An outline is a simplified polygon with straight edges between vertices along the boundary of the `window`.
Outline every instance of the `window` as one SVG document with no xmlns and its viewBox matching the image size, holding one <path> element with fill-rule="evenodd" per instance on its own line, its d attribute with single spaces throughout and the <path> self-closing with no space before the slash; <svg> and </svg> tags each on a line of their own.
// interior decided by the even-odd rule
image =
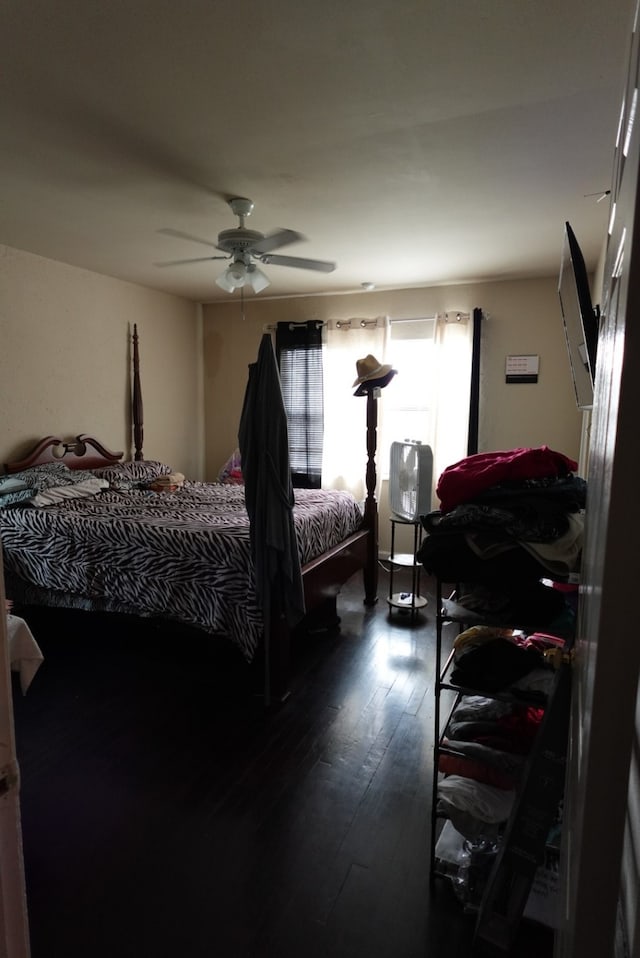
<svg viewBox="0 0 640 958">
<path fill-rule="evenodd" d="M 388 360 L 399 371 L 393 382 L 393 387 L 386 392 L 384 399 L 384 421 L 379 444 L 380 451 L 379 468 L 383 478 L 388 478 L 390 449 L 392 441 L 415 440 L 433 447 L 435 442 L 437 382 L 436 353 L 436 317 L 401 320 L 391 320 L 388 345 Z"/>
<path fill-rule="evenodd" d="M 323 380 L 321 323 L 312 322 L 308 323 L 278 323 L 276 330 L 276 354 L 279 366 L 282 392 L 287 418 L 289 445 L 289 454 L 293 486 L 299 488 L 320 488 L 321 482 L 323 443 Z"/>
<path fill-rule="evenodd" d="M 323 354 L 321 322 L 277 324 L 276 347 L 289 426 L 290 454 L 295 485 L 351 490 L 359 501 L 365 498 L 366 436 L 366 402 L 353 396 L 357 360 L 371 354 L 382 363 L 390 363 L 397 373 L 385 390 L 377 411 L 377 441 L 376 460 L 378 481 L 388 478 L 391 442 L 410 438 L 431 446 L 434 456 L 434 481 L 444 468 L 467 454 L 473 327 L 468 314 L 458 311 L 437 316 L 390 320 L 386 317 L 332 321 L 325 323 Z"/>
</svg>

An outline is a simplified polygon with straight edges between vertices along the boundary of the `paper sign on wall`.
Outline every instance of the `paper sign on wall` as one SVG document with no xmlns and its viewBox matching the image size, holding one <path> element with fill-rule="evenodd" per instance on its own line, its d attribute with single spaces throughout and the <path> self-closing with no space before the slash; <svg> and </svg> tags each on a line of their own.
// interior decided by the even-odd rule
<svg viewBox="0 0 640 958">
<path fill-rule="evenodd" d="M 511 355 L 506 357 L 505 379 L 506 383 L 538 383 L 539 361 L 539 355 Z"/>
</svg>

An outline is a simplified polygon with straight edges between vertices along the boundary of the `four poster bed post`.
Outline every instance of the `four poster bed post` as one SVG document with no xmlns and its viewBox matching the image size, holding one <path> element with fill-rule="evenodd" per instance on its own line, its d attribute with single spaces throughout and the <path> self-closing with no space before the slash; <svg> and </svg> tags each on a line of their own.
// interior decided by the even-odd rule
<svg viewBox="0 0 640 958">
<path fill-rule="evenodd" d="M 379 387 L 367 390 L 366 431 L 367 462 L 366 469 L 366 497 L 364 511 L 364 518 L 365 526 L 369 530 L 368 547 L 368 554 L 364 572 L 365 598 L 365 604 L 371 605 L 375 603 L 377 598 L 378 576 L 378 511 L 375 493 L 377 479 L 375 458 L 377 446 L 377 401 L 380 391 Z"/>
<path fill-rule="evenodd" d="M 133 434 L 135 451 L 134 452 L 134 461 L 144 461 L 143 448 L 143 409 L 141 388 L 139 354 L 139 339 L 137 329 L 137 324 L 134 324 L 132 340 L 133 344 L 133 379 L 132 402 Z"/>
</svg>

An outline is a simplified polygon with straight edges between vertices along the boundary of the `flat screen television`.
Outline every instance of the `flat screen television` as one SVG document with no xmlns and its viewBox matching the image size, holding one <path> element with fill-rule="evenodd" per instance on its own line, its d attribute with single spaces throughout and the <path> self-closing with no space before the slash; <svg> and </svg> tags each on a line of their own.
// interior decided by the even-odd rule
<svg viewBox="0 0 640 958">
<path fill-rule="evenodd" d="M 558 291 L 559 295 L 570 365 L 578 408 L 586 409 L 593 407 L 593 392 L 599 324 L 599 307 L 593 308 L 587 272 L 583 255 L 570 224 L 566 222 Z"/>
</svg>

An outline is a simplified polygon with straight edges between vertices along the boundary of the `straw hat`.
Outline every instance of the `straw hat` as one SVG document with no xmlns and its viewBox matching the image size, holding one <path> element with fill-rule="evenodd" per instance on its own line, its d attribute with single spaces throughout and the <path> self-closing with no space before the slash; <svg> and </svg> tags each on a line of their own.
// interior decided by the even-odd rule
<svg viewBox="0 0 640 958">
<path fill-rule="evenodd" d="M 368 381 L 381 379 L 388 375 L 392 369 L 391 364 L 380 364 L 378 360 L 372 355 L 368 354 L 365 358 L 357 360 L 356 367 L 358 375 L 353 384 L 354 387 L 360 384 Z"/>
</svg>

